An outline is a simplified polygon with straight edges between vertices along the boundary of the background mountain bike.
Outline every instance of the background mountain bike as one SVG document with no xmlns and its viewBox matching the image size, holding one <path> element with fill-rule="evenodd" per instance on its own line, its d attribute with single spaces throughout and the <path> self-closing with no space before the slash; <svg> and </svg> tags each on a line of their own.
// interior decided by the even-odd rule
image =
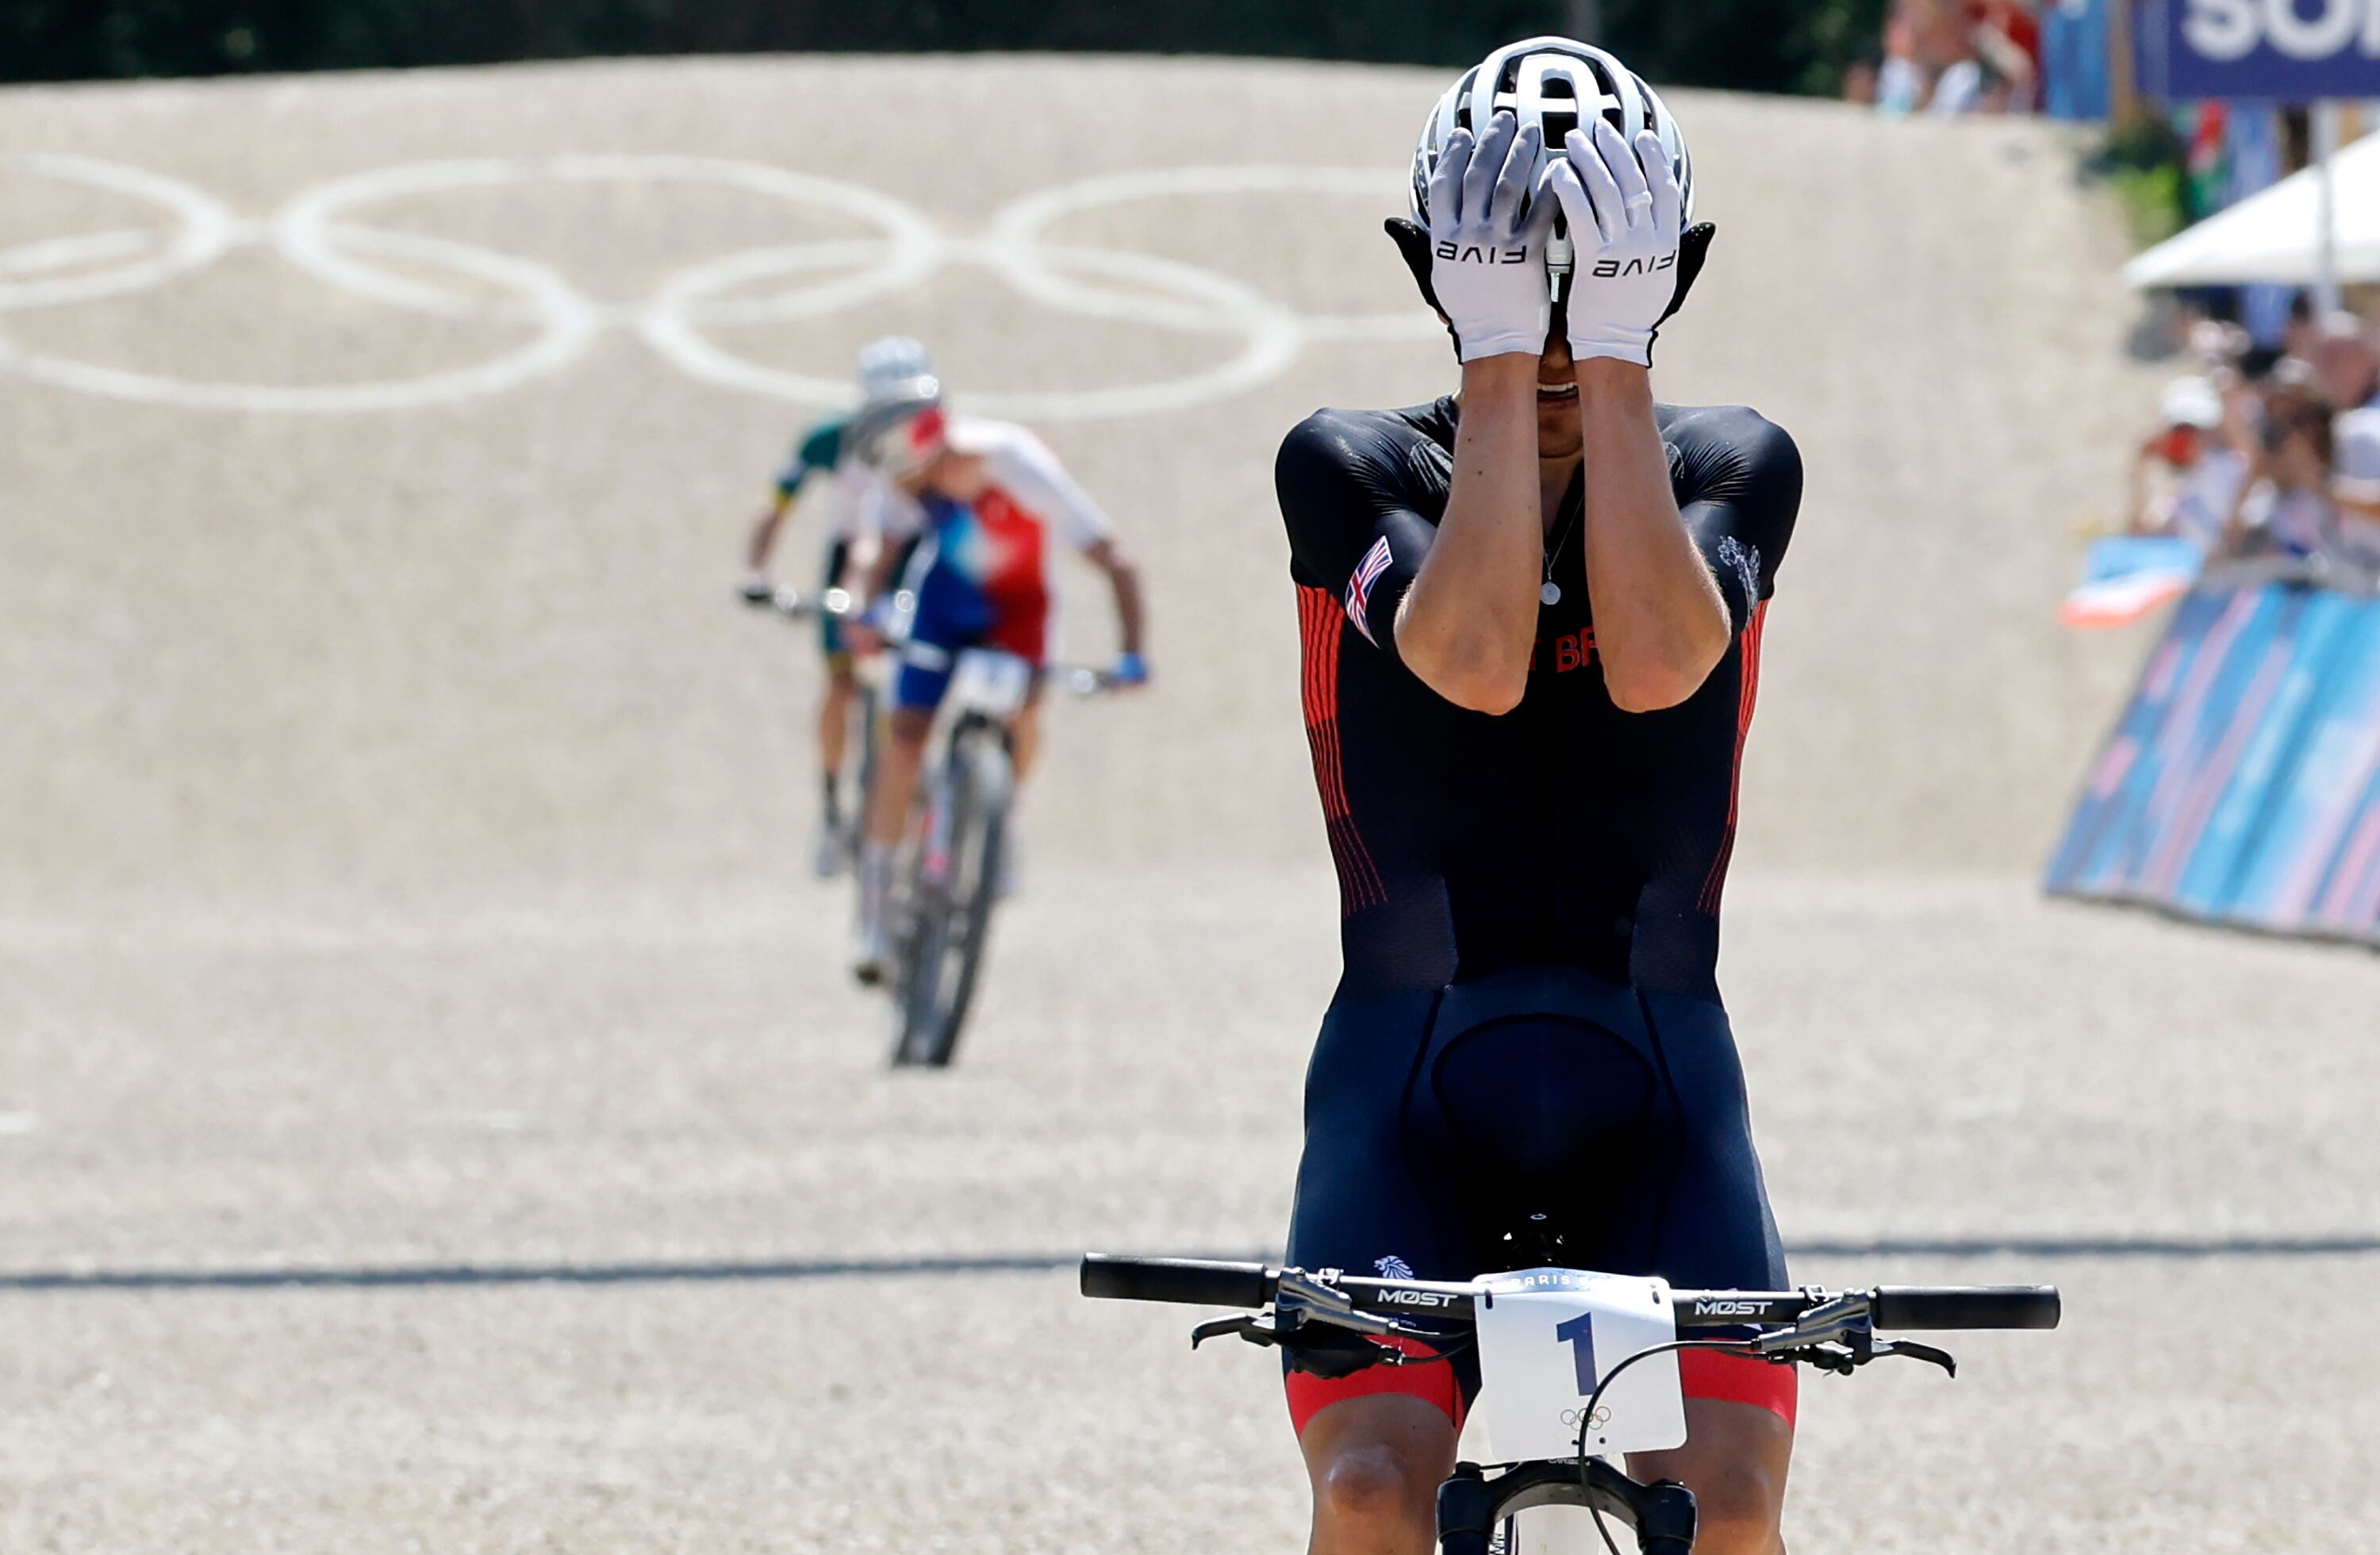
<svg viewBox="0 0 2380 1555">
<path fill-rule="evenodd" d="M 1632 1528 L 1642 1555 L 1691 1555 L 1696 1521 L 1693 1494 L 1676 1481 L 1637 1482 L 1620 1466 L 1626 1453 L 1676 1448 L 1687 1439 L 1676 1353 L 1688 1347 L 1724 1350 L 1846 1375 L 1876 1360 L 1899 1355 L 1956 1369 L 1952 1356 L 1932 1346 L 1877 1338 L 1878 1330 L 2055 1329 L 2062 1316 L 2055 1287 L 1878 1287 L 1862 1292 L 1672 1291 L 1665 1282 L 1559 1269 L 1523 1270 L 1462 1283 L 1377 1279 L 1239 1263 L 1086 1256 L 1079 1284 L 1086 1296 L 1264 1309 L 1197 1324 L 1192 1343 L 1226 1334 L 1291 1352 L 1300 1366 L 1334 1377 L 1378 1365 L 1443 1364 L 1433 1356 L 1409 1357 L 1381 1340 L 1417 1338 L 1445 1355 L 1475 1346 L 1482 1378 L 1474 1416 L 1497 1463 L 1461 1462 L 1438 1494 L 1438 1535 L 1442 1555 L 1572 1555 L 1600 1548 L 1618 1554 L 1606 1517 Z M 1709 1337 L 1710 1330 L 1755 1328 L 1753 1339 Z"/>
<path fill-rule="evenodd" d="M 864 840 L 868 796 L 873 792 L 880 754 L 887 657 L 877 653 L 856 655 L 856 672 L 859 688 L 853 713 L 854 737 L 846 761 L 856 769 L 856 785 L 844 790 L 856 797 L 838 815 L 832 842 L 846 868 L 859 858 Z M 813 592 L 789 589 L 778 589 L 767 601 L 778 614 L 794 621 L 808 622 L 819 616 L 856 617 L 862 609 L 861 601 L 848 590 L 837 588 Z M 901 595 L 895 595 L 894 619 L 905 619 L 910 606 Z"/>
<path fill-rule="evenodd" d="M 950 1063 L 979 979 L 993 912 L 1003 892 L 1002 873 L 1015 779 L 1009 723 L 1032 693 L 1035 673 L 1029 662 L 1013 654 L 975 649 L 959 650 L 939 715 L 940 745 L 929 754 L 920 813 L 888 911 L 893 954 L 893 1063 L 941 1066 Z M 1114 678 L 1104 671 L 1073 668 L 1049 670 L 1050 681 L 1080 697 L 1111 690 Z"/>
<path fill-rule="evenodd" d="M 886 909 L 893 952 L 892 1063 L 941 1067 L 951 1062 L 978 981 L 992 914 L 1002 892 L 1002 865 L 1015 778 L 1008 724 L 1032 694 L 1036 673 L 1027 662 L 1013 654 L 974 648 L 958 651 L 937 718 L 938 739 L 928 757 L 917 811 Z M 884 685 L 910 611 L 897 597 L 884 651 L 862 656 L 860 796 L 846 820 L 853 856 L 859 852 L 880 757 Z M 857 615 L 862 607 L 855 596 L 838 588 L 813 593 L 787 589 L 772 596 L 773 609 L 791 619 Z M 1107 671 L 1075 667 L 1045 671 L 1045 680 L 1080 698 L 1103 694 L 1117 685 Z"/>
</svg>

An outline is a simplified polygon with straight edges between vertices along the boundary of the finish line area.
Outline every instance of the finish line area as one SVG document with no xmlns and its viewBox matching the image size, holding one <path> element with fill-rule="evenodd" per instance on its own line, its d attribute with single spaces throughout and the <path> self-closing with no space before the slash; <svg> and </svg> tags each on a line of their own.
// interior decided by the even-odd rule
<svg viewBox="0 0 2380 1555">
<path fill-rule="evenodd" d="M 848 60 L 618 64 L 0 92 L 0 412 L 14 563 L 0 573 L 13 752 L 0 769 L 0 1294 L 14 1407 L 0 1429 L 0 1550 L 339 1550 L 1294 1548 L 1306 1505 L 1272 1357 L 1186 1348 L 1178 1314 L 1076 1298 L 1079 1252 L 1277 1251 L 1288 1219 L 1305 1058 L 1338 968 L 1338 909 L 1299 717 L 1296 621 L 1270 468 L 1281 432 L 1319 404 L 1413 404 L 1452 383 L 1447 347 L 1380 233 L 1437 72 L 1183 60 Z M 2065 1328 L 1962 1342 L 1961 1372 L 1808 1384 L 1786 1529 L 1797 1548 L 2105 1549 L 2355 1548 L 2380 1513 L 2380 1374 L 2356 1349 L 2380 1255 L 2369 954 L 2220 935 L 2041 898 L 2033 883 L 2145 641 L 2058 630 L 2070 532 L 2160 376 L 2123 357 L 2122 232 L 2040 126 L 1886 124 L 1830 105 L 1679 92 L 1718 243 L 1658 358 L 1665 398 L 1751 403 L 1801 442 L 1810 493 L 1773 610 L 1720 967 L 1797 1282 L 2057 1282 Z M 1093 715 L 1057 710 L 1022 822 L 1031 853 L 956 1068 L 888 1073 L 880 1009 L 844 978 L 848 895 L 806 874 L 815 653 L 732 598 L 746 523 L 801 424 L 843 397 L 854 348 L 895 328 L 930 343 L 961 406 L 1033 423 L 1111 513 L 1148 572 L 1157 684 Z"/>
</svg>

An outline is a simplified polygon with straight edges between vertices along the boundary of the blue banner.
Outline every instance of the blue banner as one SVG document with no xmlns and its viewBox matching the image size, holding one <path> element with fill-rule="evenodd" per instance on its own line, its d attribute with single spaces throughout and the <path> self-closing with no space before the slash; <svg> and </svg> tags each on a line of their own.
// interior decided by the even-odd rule
<svg viewBox="0 0 2380 1555">
<path fill-rule="evenodd" d="M 2043 112 L 2051 117 L 2095 122 L 2107 118 L 2110 105 L 2108 14 L 2110 0 L 2050 0 L 2041 8 L 2043 96 Z"/>
<path fill-rule="evenodd" d="M 2153 94 L 2170 99 L 2244 100 L 2300 104 L 2324 100 L 2380 97 L 2380 0 L 2150 0 L 2151 21 L 2143 37 L 2143 84 Z"/>
<path fill-rule="evenodd" d="M 2289 583 L 2210 583 L 2184 597 L 2094 769 L 2047 872 L 2047 888 L 2060 894 L 2140 903 L 2203 918 L 2279 932 L 2380 940 L 2380 601 Z"/>
</svg>

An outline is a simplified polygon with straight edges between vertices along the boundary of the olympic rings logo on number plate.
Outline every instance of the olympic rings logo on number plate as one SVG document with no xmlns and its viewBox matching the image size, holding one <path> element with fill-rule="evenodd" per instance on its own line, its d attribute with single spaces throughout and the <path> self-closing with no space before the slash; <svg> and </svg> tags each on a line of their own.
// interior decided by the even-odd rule
<svg viewBox="0 0 2380 1555">
<path fill-rule="evenodd" d="M 340 177 L 298 196 L 264 223 L 246 221 L 202 188 L 144 169 L 78 155 L 33 154 L 6 159 L 22 173 L 142 200 L 174 219 L 171 236 L 128 227 L 0 249 L 0 315 L 147 292 L 204 269 L 238 247 L 264 246 L 316 280 L 398 310 L 533 329 L 529 341 L 472 366 L 379 382 L 316 385 L 194 381 L 109 367 L 28 349 L 0 331 L 0 372 L 79 393 L 188 408 L 316 415 L 406 409 L 496 394 L 565 369 L 606 332 L 632 333 L 672 365 L 700 381 L 805 406 L 832 408 L 853 398 L 847 378 L 780 369 L 733 352 L 714 336 L 735 326 L 817 318 L 924 285 L 948 266 L 971 264 L 994 273 L 1021 298 L 1061 313 L 1223 340 L 1236 348 L 1221 364 L 1163 380 L 1076 391 L 971 393 L 966 406 L 985 413 L 1043 420 L 1093 419 L 1181 410 L 1243 394 L 1280 375 L 1310 342 L 1427 339 L 1438 325 L 1419 310 L 1357 315 L 1299 312 L 1240 281 L 1173 258 L 1044 240 L 1050 224 L 1075 213 L 1139 200 L 1257 192 L 1394 195 L 1397 176 L 1365 169 L 1257 164 L 1152 170 L 1095 176 L 1022 196 L 995 213 L 981 237 L 951 237 L 917 207 L 862 186 L 763 164 L 689 156 L 615 155 L 423 162 Z M 398 198 L 536 181 L 686 183 L 736 189 L 859 220 L 877 235 L 745 249 L 671 273 L 642 304 L 604 305 L 550 266 L 472 244 L 356 221 L 360 209 Z M 476 293 L 416 278 L 425 269 L 483 284 Z"/>
</svg>

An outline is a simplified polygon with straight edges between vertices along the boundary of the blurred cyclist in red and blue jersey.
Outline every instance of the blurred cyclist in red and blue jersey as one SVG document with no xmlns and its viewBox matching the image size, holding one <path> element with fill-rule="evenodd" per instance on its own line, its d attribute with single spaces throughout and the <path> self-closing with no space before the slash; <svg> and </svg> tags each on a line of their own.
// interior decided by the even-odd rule
<svg viewBox="0 0 2380 1555">
<path fill-rule="evenodd" d="M 1020 781 L 1028 771 L 1038 747 L 1038 672 L 1049 663 L 1057 638 L 1058 594 L 1052 541 L 1072 548 L 1109 577 L 1117 611 L 1121 650 L 1111 673 L 1114 684 L 1130 688 L 1145 683 L 1142 596 L 1137 570 L 1113 536 L 1111 523 L 1043 442 L 1021 425 L 950 414 L 938 379 L 924 374 L 879 396 L 855 419 L 850 434 L 856 454 L 920 506 L 925 532 L 901 582 L 915 606 L 902 640 L 886 747 L 870 799 L 861 864 L 861 913 L 854 974 L 864 983 L 879 982 L 888 968 L 885 910 L 893 856 L 910 813 L 931 726 L 961 651 L 979 648 L 1014 654 L 1037 671 L 1035 692 L 1010 723 L 1012 752 Z M 870 635 L 888 623 L 892 558 L 886 557 L 870 581 Z M 1013 877 L 1014 847 L 1002 870 Z"/>
</svg>

